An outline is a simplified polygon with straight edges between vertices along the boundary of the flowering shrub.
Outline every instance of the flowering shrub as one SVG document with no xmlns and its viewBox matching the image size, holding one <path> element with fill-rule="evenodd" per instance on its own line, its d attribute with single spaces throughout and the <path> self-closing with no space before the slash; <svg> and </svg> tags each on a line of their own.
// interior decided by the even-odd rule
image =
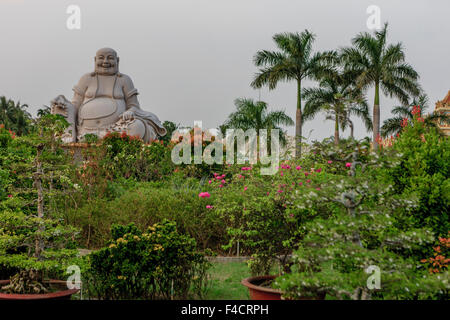
<svg viewBox="0 0 450 320">
<path fill-rule="evenodd" d="M 145 144 L 138 138 L 130 136 L 125 133 L 120 134 L 115 132 L 106 135 L 102 141 L 101 148 L 104 153 L 104 157 L 101 162 L 106 172 L 110 174 L 114 178 L 122 177 L 129 178 L 134 178 L 140 181 L 151 181 L 163 179 L 173 172 L 175 167 L 171 159 L 171 150 L 170 146 L 165 146 L 161 141 L 155 141 L 149 144 Z"/>
<path fill-rule="evenodd" d="M 442 293 L 448 291 L 448 281 L 445 276 L 429 276 L 416 258 L 416 254 L 423 248 L 424 244 L 431 243 L 433 236 L 431 230 L 423 227 L 417 227 L 410 221 L 403 220 L 417 205 L 413 197 L 401 197 L 392 195 L 392 186 L 386 184 L 379 176 L 380 164 L 380 154 L 369 154 L 364 162 L 356 151 L 351 155 L 352 161 L 348 169 L 350 174 L 329 176 L 326 184 L 322 184 L 321 188 L 310 195 L 304 194 L 300 195 L 306 207 L 311 207 L 318 202 L 332 202 L 338 205 L 334 213 L 307 222 L 299 229 L 304 235 L 294 255 L 294 263 L 290 272 L 276 279 L 275 286 L 283 291 L 285 297 L 294 299 L 308 297 L 317 297 L 325 294 L 340 299 L 412 299 L 433 297 L 438 291 Z M 376 266 L 381 272 L 381 287 L 369 289 L 366 282 L 369 276 L 366 271 L 369 266 Z M 393 157 L 391 166 L 396 166 L 397 160 Z"/>
<path fill-rule="evenodd" d="M 204 292 L 207 281 L 206 274 L 209 264 L 203 254 L 197 252 L 195 240 L 176 231 L 176 223 L 166 220 L 160 223 L 149 227 L 145 232 L 141 232 L 133 223 L 125 226 L 116 225 L 111 228 L 112 240 L 108 246 L 92 253 L 88 257 L 90 265 L 87 278 L 89 295 L 102 299 L 156 299 L 187 298 L 190 293 L 201 297 Z"/>
<path fill-rule="evenodd" d="M 447 271 L 450 261 L 449 254 L 450 256 L 450 238 L 443 238 L 439 237 L 438 244 L 433 248 L 434 254 L 433 252 L 434 257 L 429 257 L 431 258 L 421 260 L 421 262 L 427 264 L 429 268 L 429 273 L 441 273 Z"/>
<path fill-rule="evenodd" d="M 239 172 L 229 171 L 223 174 L 215 174 L 209 182 L 211 199 L 209 204 L 214 205 L 212 210 L 219 213 L 226 223 L 230 241 L 224 248 L 229 249 L 236 247 L 238 242 L 242 252 L 248 253 L 252 256 L 249 265 L 253 274 L 268 274 L 275 261 L 278 261 L 284 269 L 288 264 L 288 258 L 302 237 L 299 227 L 305 222 L 332 209 L 319 203 L 306 209 L 305 203 L 299 200 L 301 194 L 311 194 L 326 181 L 328 166 L 313 166 L 308 161 L 301 164 L 294 162 L 283 162 L 278 173 L 272 176 L 262 176 L 255 167 L 242 167 Z"/>
</svg>

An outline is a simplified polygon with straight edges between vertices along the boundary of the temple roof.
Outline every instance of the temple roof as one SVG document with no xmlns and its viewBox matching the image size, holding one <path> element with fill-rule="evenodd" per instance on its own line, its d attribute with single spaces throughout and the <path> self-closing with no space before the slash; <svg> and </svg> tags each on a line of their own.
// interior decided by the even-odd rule
<svg viewBox="0 0 450 320">
<path fill-rule="evenodd" d="M 443 105 L 444 104 L 450 105 L 450 89 L 446 96 L 442 101 Z"/>
</svg>

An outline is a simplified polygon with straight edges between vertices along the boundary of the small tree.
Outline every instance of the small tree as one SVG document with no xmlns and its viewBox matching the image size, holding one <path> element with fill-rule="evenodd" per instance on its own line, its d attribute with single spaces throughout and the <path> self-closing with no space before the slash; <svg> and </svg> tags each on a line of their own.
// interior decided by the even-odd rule
<svg viewBox="0 0 450 320">
<path fill-rule="evenodd" d="M 60 271 L 69 257 L 73 257 L 76 251 L 64 249 L 67 243 L 74 239 L 77 232 L 74 228 L 62 226 L 59 220 L 51 219 L 45 212 L 45 198 L 55 197 L 63 184 L 67 185 L 70 181 L 66 176 L 65 171 L 68 166 L 66 155 L 58 146 L 60 142 L 57 136 L 63 132 L 68 123 L 62 117 L 53 115 L 46 115 L 38 122 L 39 134 L 17 139 L 8 145 L 6 154 L 17 152 L 26 152 L 22 163 L 6 162 L 10 169 L 20 177 L 8 186 L 9 197 L 0 203 L 0 265 L 17 270 L 17 274 L 12 277 L 9 285 L 1 289 L 13 293 L 39 293 L 49 291 L 44 284 L 45 277 Z M 32 183 L 21 183 L 21 180 L 31 180 Z"/>
</svg>

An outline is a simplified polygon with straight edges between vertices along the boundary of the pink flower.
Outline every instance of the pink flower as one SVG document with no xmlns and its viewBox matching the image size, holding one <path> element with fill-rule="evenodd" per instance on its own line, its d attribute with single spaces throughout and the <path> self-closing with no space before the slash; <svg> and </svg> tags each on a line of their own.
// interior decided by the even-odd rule
<svg viewBox="0 0 450 320">
<path fill-rule="evenodd" d="M 244 178 L 244 176 L 240 174 L 239 177 L 240 178 Z"/>
<path fill-rule="evenodd" d="M 310 183 L 311 181 L 309 178 L 307 181 L 306 179 L 306 183 Z"/>
<path fill-rule="evenodd" d="M 206 205 L 207 210 L 208 209 L 212 209 L 214 207 L 210 205 Z"/>
<path fill-rule="evenodd" d="M 327 160 L 329 161 L 326 163 L 330 164 L 334 161 L 331 160 Z"/>
<path fill-rule="evenodd" d="M 280 175 L 283 176 L 284 175 L 283 172 L 280 172 Z"/>
<path fill-rule="evenodd" d="M 217 173 L 213 173 L 213 174 L 215 178 L 218 174 Z"/>
<path fill-rule="evenodd" d="M 207 192 L 201 192 L 199 195 L 199 197 L 204 198 L 206 197 L 207 198 L 211 197 L 209 196 L 211 195 Z"/>
<path fill-rule="evenodd" d="M 252 170 L 251 169 L 251 167 L 242 167 L 241 170 L 246 171 Z"/>
<path fill-rule="evenodd" d="M 223 187 L 222 183 L 220 186 L 219 184 L 219 188 L 222 188 Z"/>
<path fill-rule="evenodd" d="M 267 196 L 271 193 L 267 192 Z"/>
<path fill-rule="evenodd" d="M 320 168 L 316 169 L 316 172 L 320 173 L 322 170 L 323 169 Z"/>
<path fill-rule="evenodd" d="M 224 184 L 227 182 L 223 179 L 222 181 L 221 179 L 221 183 Z"/>
<path fill-rule="evenodd" d="M 318 191 L 322 189 L 318 188 L 320 187 L 316 188 L 317 191 L 318 189 Z"/>
<path fill-rule="evenodd" d="M 291 217 L 291 218 L 295 216 L 291 213 L 291 214 L 288 215 Z"/>
<path fill-rule="evenodd" d="M 297 166 L 296 169 L 297 170 L 301 170 L 301 166 Z"/>
<path fill-rule="evenodd" d="M 282 193 L 284 191 L 280 190 L 277 190 L 278 193 Z"/>
<path fill-rule="evenodd" d="M 13 196 L 10 194 L 9 193 L 7 197 L 10 198 Z"/>
<path fill-rule="evenodd" d="M 351 167 L 351 163 L 347 162 L 346 165 L 346 167 Z"/>
<path fill-rule="evenodd" d="M 244 192 L 245 191 L 248 189 L 246 185 L 244 188 Z"/>
<path fill-rule="evenodd" d="M 304 172 L 304 175 L 307 176 L 310 174 L 308 172 Z"/>
<path fill-rule="evenodd" d="M 299 185 L 302 186 L 304 184 L 301 182 L 299 182 Z"/>
<path fill-rule="evenodd" d="M 212 182 L 212 180 L 208 180 L 210 181 L 207 183 L 211 184 Z"/>
</svg>

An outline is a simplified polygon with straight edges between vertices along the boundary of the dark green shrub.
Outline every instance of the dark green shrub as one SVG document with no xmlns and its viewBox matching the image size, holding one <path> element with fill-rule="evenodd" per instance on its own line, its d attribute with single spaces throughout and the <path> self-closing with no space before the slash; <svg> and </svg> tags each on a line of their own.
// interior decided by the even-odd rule
<svg viewBox="0 0 450 320">
<path fill-rule="evenodd" d="M 177 232 L 175 223 L 164 219 L 161 223 L 149 227 L 145 232 L 141 232 L 133 223 L 126 226 L 113 226 L 111 230 L 113 238 L 107 247 L 94 252 L 89 255 L 90 266 L 85 280 L 88 284 L 89 295 L 100 299 L 162 299 L 185 298 L 195 296 L 202 297 L 206 284 L 206 272 L 210 265 L 203 254 L 197 252 L 195 240 Z"/>
<path fill-rule="evenodd" d="M 393 148 L 401 154 L 399 165 L 387 171 L 387 175 L 391 180 L 394 187 L 394 192 L 408 196 L 414 195 L 418 197 L 418 206 L 412 212 L 408 218 L 418 227 L 425 226 L 432 228 L 436 236 L 446 236 L 450 228 L 450 219 L 449 215 L 450 209 L 450 141 L 448 137 L 441 137 L 435 128 L 428 128 L 414 118 L 415 126 L 406 126 L 402 131 L 399 137 L 395 141 Z"/>
<path fill-rule="evenodd" d="M 201 249 L 209 248 L 216 250 L 227 241 L 226 228 L 223 221 L 217 212 L 206 208 L 207 201 L 198 197 L 199 192 L 201 192 L 200 185 L 196 179 L 162 183 L 158 182 L 138 183 L 136 187 L 126 190 L 116 198 L 111 200 L 95 198 L 90 201 L 80 208 L 67 210 L 64 214 L 67 222 L 82 229 L 81 245 L 96 248 L 103 246 L 110 239 L 110 229 L 113 224 L 127 224 L 133 221 L 139 228 L 144 229 L 165 219 L 176 221 L 179 231 L 194 237 Z"/>
</svg>

